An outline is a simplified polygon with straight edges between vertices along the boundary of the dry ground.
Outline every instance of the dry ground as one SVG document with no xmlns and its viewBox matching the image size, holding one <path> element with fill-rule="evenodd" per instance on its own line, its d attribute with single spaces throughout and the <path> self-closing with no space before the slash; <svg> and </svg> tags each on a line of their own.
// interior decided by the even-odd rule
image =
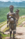
<svg viewBox="0 0 25 39">
<path fill-rule="evenodd" d="M 17 27 L 16 30 L 16 37 L 14 38 L 19 39 L 25 39 L 25 27 Z M 11 37 L 5 37 L 5 39 L 9 39 Z M 6 31 L 5 33 L 7 33 Z"/>
</svg>

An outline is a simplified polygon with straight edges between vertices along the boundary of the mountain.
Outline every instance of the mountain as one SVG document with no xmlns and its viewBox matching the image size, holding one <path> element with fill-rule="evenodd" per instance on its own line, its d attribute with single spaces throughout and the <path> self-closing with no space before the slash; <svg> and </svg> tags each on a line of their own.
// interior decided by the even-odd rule
<svg viewBox="0 0 25 39">
<path fill-rule="evenodd" d="M 1 2 L 0 0 L 0 7 L 10 7 L 8 6 L 13 5 L 15 7 L 25 7 L 25 1 L 21 2 L 9 2 L 11 1 L 5 2 Z"/>
</svg>

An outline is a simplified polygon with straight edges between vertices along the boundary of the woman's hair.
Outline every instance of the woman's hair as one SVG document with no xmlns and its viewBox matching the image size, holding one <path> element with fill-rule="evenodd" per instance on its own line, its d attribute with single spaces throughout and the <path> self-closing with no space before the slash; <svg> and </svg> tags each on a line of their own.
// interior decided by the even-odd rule
<svg viewBox="0 0 25 39">
<path fill-rule="evenodd" d="M 14 8 L 13 4 L 12 6 L 11 4 L 9 8 Z"/>
</svg>

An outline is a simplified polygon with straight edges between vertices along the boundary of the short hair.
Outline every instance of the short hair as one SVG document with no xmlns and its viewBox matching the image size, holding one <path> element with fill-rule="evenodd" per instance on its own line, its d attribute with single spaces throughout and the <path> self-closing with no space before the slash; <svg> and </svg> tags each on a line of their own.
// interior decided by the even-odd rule
<svg viewBox="0 0 25 39">
<path fill-rule="evenodd" d="M 14 8 L 13 4 L 12 6 L 11 4 L 9 8 L 12 8 L 10 7 Z"/>
<path fill-rule="evenodd" d="M 19 12 L 18 8 L 16 11 L 17 12 Z"/>
</svg>

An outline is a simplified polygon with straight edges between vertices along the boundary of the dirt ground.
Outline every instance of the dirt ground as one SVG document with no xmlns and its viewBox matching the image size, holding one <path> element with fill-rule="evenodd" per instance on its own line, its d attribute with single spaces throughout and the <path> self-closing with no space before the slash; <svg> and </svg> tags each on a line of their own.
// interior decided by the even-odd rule
<svg viewBox="0 0 25 39">
<path fill-rule="evenodd" d="M 15 39 L 25 39 L 25 27 L 17 27 L 16 30 L 16 35 Z M 5 37 L 5 39 L 10 39 L 10 37 Z M 13 39 L 12 37 L 11 39 Z"/>
</svg>

